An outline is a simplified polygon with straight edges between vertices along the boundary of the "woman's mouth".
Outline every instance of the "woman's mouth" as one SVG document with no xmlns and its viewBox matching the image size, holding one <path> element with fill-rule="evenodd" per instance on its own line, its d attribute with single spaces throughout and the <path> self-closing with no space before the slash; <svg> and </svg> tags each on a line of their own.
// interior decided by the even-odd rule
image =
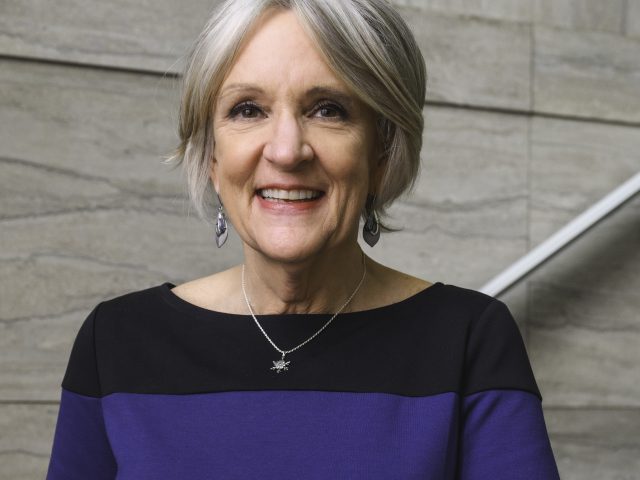
<svg viewBox="0 0 640 480">
<path fill-rule="evenodd" d="M 324 195 L 324 192 L 318 190 L 296 189 L 288 190 L 267 188 L 257 190 L 257 194 L 262 198 L 268 201 L 275 202 L 306 202 L 313 201 Z"/>
<path fill-rule="evenodd" d="M 293 189 L 263 188 L 256 191 L 257 204 L 266 212 L 278 215 L 285 215 L 306 214 L 316 210 L 324 204 L 325 192 L 313 189 Z"/>
</svg>

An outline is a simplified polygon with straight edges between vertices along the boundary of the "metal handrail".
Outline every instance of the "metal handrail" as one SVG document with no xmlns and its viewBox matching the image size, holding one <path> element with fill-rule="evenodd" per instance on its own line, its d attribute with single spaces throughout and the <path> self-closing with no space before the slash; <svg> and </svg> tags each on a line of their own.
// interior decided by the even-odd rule
<svg viewBox="0 0 640 480">
<path fill-rule="evenodd" d="M 557 253 L 615 210 L 631 199 L 640 192 L 640 172 L 639 172 L 567 224 L 550 237 L 485 284 L 480 291 L 494 297 L 500 294 L 527 275 L 539 267 Z"/>
</svg>

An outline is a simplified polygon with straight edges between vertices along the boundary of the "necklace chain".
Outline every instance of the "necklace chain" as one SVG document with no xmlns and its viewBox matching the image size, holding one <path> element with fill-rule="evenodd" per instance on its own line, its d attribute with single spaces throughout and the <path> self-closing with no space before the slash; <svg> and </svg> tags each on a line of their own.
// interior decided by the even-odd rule
<svg viewBox="0 0 640 480">
<path fill-rule="evenodd" d="M 242 275 L 241 279 L 242 289 L 245 301 L 253 319 L 264 336 L 277 351 L 282 354 L 282 359 L 279 361 L 274 361 L 274 367 L 271 368 L 274 369 L 279 373 L 284 370 L 287 370 L 287 365 L 291 362 L 284 362 L 284 356 L 300 348 L 313 339 L 329 325 L 336 317 L 350 302 L 359 290 L 366 276 L 366 261 L 363 251 L 363 273 L 359 283 L 353 292 L 346 301 L 330 319 L 315 333 L 310 337 L 292 349 L 286 350 L 281 349 L 272 341 L 258 321 L 254 313 L 247 295 L 245 285 L 245 264 L 242 265 Z"/>
</svg>

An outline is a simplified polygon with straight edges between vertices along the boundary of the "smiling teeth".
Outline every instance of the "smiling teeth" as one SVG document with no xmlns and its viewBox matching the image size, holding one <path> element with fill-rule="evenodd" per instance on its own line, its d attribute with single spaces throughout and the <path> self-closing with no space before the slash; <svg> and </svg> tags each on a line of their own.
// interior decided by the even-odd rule
<svg viewBox="0 0 640 480">
<path fill-rule="evenodd" d="M 271 189 L 263 189 L 258 192 L 265 198 L 268 198 L 284 200 L 303 200 L 316 198 L 320 196 L 322 192 L 310 190 L 293 190 Z"/>
</svg>

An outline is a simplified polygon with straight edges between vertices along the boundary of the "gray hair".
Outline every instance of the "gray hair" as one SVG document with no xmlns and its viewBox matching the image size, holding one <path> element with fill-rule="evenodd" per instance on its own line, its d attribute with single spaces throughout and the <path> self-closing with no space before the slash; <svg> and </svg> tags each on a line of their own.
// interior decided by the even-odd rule
<svg viewBox="0 0 640 480">
<path fill-rule="evenodd" d="M 383 158 L 386 164 L 373 207 L 381 217 L 393 201 L 413 188 L 419 172 L 424 120 L 422 114 L 425 97 L 427 76 L 424 60 L 412 33 L 403 19 L 386 0 L 227 0 L 216 8 L 190 50 L 182 79 L 182 89 L 179 119 L 179 145 L 164 163 L 183 163 L 190 200 L 200 218 L 212 224 L 215 192 L 210 177 L 214 141 L 212 109 L 220 89 L 237 56 L 245 38 L 258 19 L 270 8 L 282 8 L 294 11 L 306 31 L 326 57 L 328 64 L 360 100 L 375 112 L 377 129 L 384 146 Z M 393 230 L 381 223 L 383 230 Z M 367 213 L 366 207 L 362 213 L 364 219 Z"/>
</svg>

